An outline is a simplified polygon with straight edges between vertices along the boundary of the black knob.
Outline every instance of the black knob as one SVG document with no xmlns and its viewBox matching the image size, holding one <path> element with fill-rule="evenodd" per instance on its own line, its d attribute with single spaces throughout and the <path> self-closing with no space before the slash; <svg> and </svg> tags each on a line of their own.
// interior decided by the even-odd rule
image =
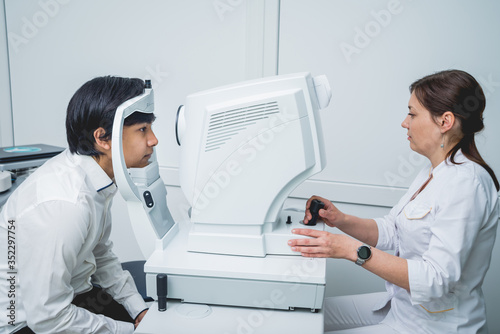
<svg viewBox="0 0 500 334">
<path fill-rule="evenodd" d="M 152 87 L 151 80 L 147 79 L 145 81 L 145 89 L 151 89 Z"/>
<path fill-rule="evenodd" d="M 167 275 L 165 274 L 158 274 L 157 277 L 157 285 L 158 305 L 158 311 L 162 312 L 166 311 L 167 305 L 166 301 L 167 291 Z"/>
<path fill-rule="evenodd" d="M 286 224 L 292 224 L 291 217 L 292 216 L 288 216 L 287 219 Z"/>
<path fill-rule="evenodd" d="M 154 205 L 154 201 L 152 195 L 149 191 L 145 191 L 143 194 L 143 197 L 145 201 L 146 205 L 148 208 L 152 208 Z"/>
<path fill-rule="evenodd" d="M 312 226 L 316 225 L 318 217 L 319 217 L 319 210 L 324 208 L 324 203 L 318 200 L 314 199 L 315 200 L 312 200 L 310 205 L 309 210 L 311 213 L 312 217 L 310 221 L 306 224 Z"/>
</svg>

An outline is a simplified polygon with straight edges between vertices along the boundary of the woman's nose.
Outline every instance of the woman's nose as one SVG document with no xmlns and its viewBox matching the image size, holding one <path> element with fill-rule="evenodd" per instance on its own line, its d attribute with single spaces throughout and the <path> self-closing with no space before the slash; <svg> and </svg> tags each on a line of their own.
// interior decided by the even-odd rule
<svg viewBox="0 0 500 334">
<path fill-rule="evenodd" d="M 408 117 L 407 115 L 401 124 L 402 127 L 408 129 L 409 127 L 409 116 L 410 118 L 409 114 Z"/>
</svg>

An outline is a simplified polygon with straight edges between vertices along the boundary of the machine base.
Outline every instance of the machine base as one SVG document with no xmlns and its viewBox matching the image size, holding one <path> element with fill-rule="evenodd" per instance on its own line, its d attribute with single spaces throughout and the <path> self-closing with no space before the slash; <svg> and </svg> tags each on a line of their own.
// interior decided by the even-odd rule
<svg viewBox="0 0 500 334">
<path fill-rule="evenodd" d="M 187 241 L 191 223 L 179 223 L 179 231 L 165 249 L 157 249 L 148 260 L 145 265 L 147 294 L 153 298 L 157 298 L 156 281 L 156 274 L 167 274 L 167 298 L 190 302 L 201 303 L 213 305 L 225 305 L 243 307 L 253 307 L 285 310 L 299 308 L 314 310 L 321 309 L 325 292 L 326 278 L 326 258 L 307 258 L 299 256 L 281 255 L 269 255 L 262 257 L 238 256 L 193 252 L 187 251 Z M 295 236 L 290 234 L 290 239 Z"/>
<path fill-rule="evenodd" d="M 305 310 L 286 311 L 276 310 L 265 310 L 253 308 L 218 306 L 211 306 L 200 304 L 181 303 L 177 301 L 168 301 L 167 310 L 159 313 L 157 303 L 154 302 L 134 333 L 141 334 L 168 334 L 172 333 L 181 334 L 203 333 L 208 334 L 245 333 L 259 334 L 278 333 L 297 333 L 320 334 L 324 333 L 324 315 L 322 311 L 315 313 Z"/>
</svg>

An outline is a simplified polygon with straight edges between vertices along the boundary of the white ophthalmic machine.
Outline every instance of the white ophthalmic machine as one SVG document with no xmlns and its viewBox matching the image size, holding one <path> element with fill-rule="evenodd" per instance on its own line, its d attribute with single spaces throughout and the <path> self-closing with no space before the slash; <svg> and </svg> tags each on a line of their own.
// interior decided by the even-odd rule
<svg viewBox="0 0 500 334">
<path fill-rule="evenodd" d="M 292 191 L 305 180 L 325 168 L 325 158 L 319 111 L 330 103 L 331 91 L 326 76 L 312 77 L 308 72 L 252 80 L 188 95 L 184 106 L 179 107 L 176 128 L 176 137 L 181 150 L 179 170 L 181 188 L 191 205 L 189 221 L 175 223 L 167 206 L 165 185 L 160 177 L 158 163 L 154 153 L 147 167 L 126 169 L 121 140 L 124 119 L 135 112 L 152 113 L 154 109 L 153 91 L 148 80 L 144 94 L 127 101 L 117 108 L 112 131 L 112 158 L 116 184 L 128 206 L 131 223 L 139 245 L 147 261 L 145 266 L 147 293 L 156 300 L 137 331 L 163 333 L 161 328 L 172 328 L 176 316 L 187 319 L 216 318 L 215 322 L 230 321 L 224 311 L 244 312 L 227 332 L 267 333 L 264 322 L 261 326 L 256 315 L 271 312 L 283 328 L 283 321 L 296 328 L 288 319 L 295 318 L 308 321 L 292 314 L 321 314 L 325 290 L 325 259 L 302 257 L 287 245 L 287 240 L 300 237 L 291 233 L 291 229 L 304 227 L 323 230 L 324 224 L 313 226 L 301 224 L 304 212 L 283 209 L 283 203 Z M 209 319 L 200 330 L 165 330 L 165 333 L 225 333 L 220 328 L 211 331 Z M 181 326 L 188 328 L 193 322 L 180 321 Z M 317 331 L 322 332 L 322 318 Z M 308 333 L 315 328 L 308 326 Z"/>
</svg>

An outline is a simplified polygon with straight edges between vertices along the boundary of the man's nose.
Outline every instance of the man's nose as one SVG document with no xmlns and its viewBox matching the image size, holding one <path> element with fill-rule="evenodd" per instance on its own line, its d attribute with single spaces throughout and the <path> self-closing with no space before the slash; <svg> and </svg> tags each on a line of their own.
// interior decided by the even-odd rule
<svg viewBox="0 0 500 334">
<path fill-rule="evenodd" d="M 151 146 L 156 146 L 158 144 L 158 140 L 156 136 L 152 130 L 148 139 L 148 145 Z"/>
</svg>

